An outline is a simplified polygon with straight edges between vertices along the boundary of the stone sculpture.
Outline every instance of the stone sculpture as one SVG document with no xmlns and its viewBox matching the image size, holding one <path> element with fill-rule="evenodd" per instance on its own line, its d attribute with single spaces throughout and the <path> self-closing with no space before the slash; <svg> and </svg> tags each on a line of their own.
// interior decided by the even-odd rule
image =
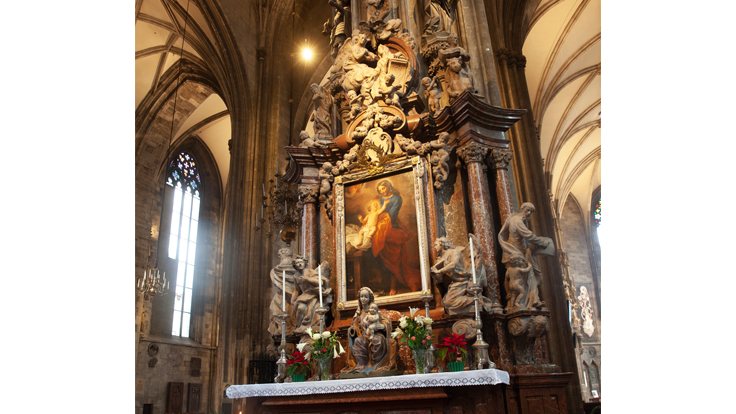
<svg viewBox="0 0 736 414">
<path fill-rule="evenodd" d="M 331 131 L 331 112 L 331 96 L 324 91 L 322 87 L 315 83 L 312 83 L 310 87 L 313 94 L 312 102 L 313 102 L 314 111 L 309 121 L 314 121 L 315 140 L 322 141 L 330 141 L 333 139 Z"/>
<path fill-rule="evenodd" d="M 521 205 L 520 213 L 513 214 L 507 219 L 499 233 L 498 240 L 503 251 L 502 262 L 507 268 L 505 285 L 508 296 L 507 311 L 513 311 L 531 309 L 541 309 L 545 306 L 544 302 L 540 299 L 538 286 L 542 283 L 542 274 L 537 262 L 536 256 L 540 254 L 554 256 L 554 244 L 550 238 L 537 236 L 528 228 L 530 218 L 535 209 L 533 204 L 526 202 Z"/>
<path fill-rule="evenodd" d="M 376 61 L 377 56 L 365 47 L 368 39 L 364 33 L 359 33 L 352 37 L 348 43 L 343 48 L 345 51 L 341 59 L 336 59 L 335 66 L 342 62 L 342 69 L 344 72 L 342 79 L 342 86 L 346 94 L 351 90 L 359 94 L 365 99 L 368 90 L 364 86 L 364 82 L 374 75 L 374 69 L 368 66 L 367 63 Z"/>
<path fill-rule="evenodd" d="M 347 365 L 342 371 L 344 373 L 370 375 L 375 372 L 382 372 L 396 369 L 396 360 L 398 348 L 397 341 L 389 336 L 393 328 L 391 320 L 378 310 L 378 306 L 374 302 L 374 294 L 370 288 L 363 287 L 358 291 L 359 305 L 353 318 L 352 324 L 348 329 L 348 341 L 349 345 Z"/>
<path fill-rule="evenodd" d="M 447 40 L 449 47 L 438 51 L 438 56 L 441 63 L 446 66 L 445 73 L 445 80 L 447 83 L 447 90 L 451 102 L 464 91 L 475 92 L 472 76 L 466 62 L 470 61 L 470 56 L 463 47 L 458 46 L 458 36 L 453 33 L 448 36 Z"/>
<path fill-rule="evenodd" d="M 451 4 L 451 0 L 430 0 L 427 4 L 425 8 L 426 21 L 423 35 L 428 35 L 439 32 L 443 32 L 452 33 L 452 25 L 454 18 L 454 13 Z"/>
<path fill-rule="evenodd" d="M 449 277 L 451 281 L 442 300 L 442 304 L 447 314 L 451 315 L 474 312 L 474 295 L 467 290 L 473 286 L 473 280 L 470 250 L 468 246 L 455 248 L 451 242 L 444 236 L 435 240 L 434 246 L 438 256 L 430 272 L 435 282 L 439 284 L 443 284 L 443 276 Z M 478 285 L 485 288 L 487 284 L 487 278 L 483 259 L 483 255 L 478 238 L 471 233 L 469 238 L 473 239 L 475 270 Z M 481 295 L 479 299 L 482 304 L 482 309 L 487 312 L 491 312 L 491 300 Z"/>
<path fill-rule="evenodd" d="M 439 134 L 438 139 L 430 142 L 430 145 L 433 150 L 430 158 L 430 162 L 433 167 L 434 183 L 435 188 L 440 189 L 447 178 L 449 174 L 449 168 L 448 164 L 450 151 L 452 151 L 452 148 L 446 144 L 449 135 L 446 131 Z"/>
<path fill-rule="evenodd" d="M 306 268 L 307 262 L 305 258 L 301 256 L 296 256 L 293 261 L 293 266 L 295 270 L 294 279 L 295 283 L 291 301 L 293 311 L 295 328 L 293 334 L 304 334 L 307 328 L 313 328 L 313 330 L 319 330 L 319 317 L 314 310 L 319 306 L 319 287 L 318 270 Z M 329 285 L 330 268 L 328 262 L 322 262 L 321 266 L 322 280 L 322 293 L 323 303 L 325 307 L 329 307 L 333 299 L 333 293 Z"/>
<path fill-rule="evenodd" d="M 385 17 L 389 15 L 390 9 L 390 0 L 365 0 L 367 8 L 369 21 L 372 25 L 379 21 L 383 21 Z"/>
<path fill-rule="evenodd" d="M 425 89 L 424 95 L 428 102 L 428 107 L 431 114 L 435 116 L 440 109 L 440 102 L 442 90 L 441 83 L 438 76 L 432 77 L 434 78 L 424 77 L 421 82 Z"/>
<path fill-rule="evenodd" d="M 350 9 L 349 7 L 350 1 L 346 0 L 329 0 L 328 2 L 331 7 L 335 8 L 335 13 L 324 25 L 322 34 L 330 36 L 330 44 L 331 56 L 335 58 L 340 48 L 346 39 L 345 25 L 345 21 L 350 19 Z"/>
<path fill-rule="evenodd" d="M 301 131 L 300 134 L 301 143 L 299 145 L 300 148 L 311 148 L 309 147 L 318 148 L 324 148 L 325 146 L 326 145 L 322 144 L 310 137 L 307 131 Z"/>
<path fill-rule="evenodd" d="M 291 247 L 285 247 L 278 250 L 279 264 L 270 271 L 270 276 L 273 286 L 273 294 L 271 302 L 269 306 L 270 316 L 270 324 L 268 330 L 269 334 L 273 336 L 280 335 L 282 327 L 280 319 L 275 316 L 282 313 L 283 296 L 285 291 L 287 299 L 291 298 L 294 290 L 294 278 L 295 270 L 292 263 L 293 262 Z M 292 332 L 294 328 L 293 309 L 289 299 L 286 302 L 286 313 L 290 315 L 286 320 L 286 332 L 288 336 Z M 283 281 L 284 271 L 286 276 L 286 287 L 283 286 Z"/>
</svg>

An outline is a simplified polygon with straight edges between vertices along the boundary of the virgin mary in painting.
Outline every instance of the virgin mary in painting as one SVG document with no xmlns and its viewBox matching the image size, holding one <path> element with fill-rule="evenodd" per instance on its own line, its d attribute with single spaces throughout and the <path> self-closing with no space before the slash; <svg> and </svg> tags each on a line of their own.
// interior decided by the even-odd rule
<svg viewBox="0 0 736 414">
<path fill-rule="evenodd" d="M 402 212 L 403 198 L 400 192 L 389 179 L 382 179 L 377 182 L 375 197 L 362 204 L 367 209 L 365 217 L 359 213 L 357 217 L 362 226 L 353 223 L 346 226 L 346 252 L 348 257 L 362 251 L 361 273 L 368 276 L 362 280 L 364 285 L 373 286 L 379 291 L 383 285 L 389 288 L 388 295 L 394 295 L 400 290 L 405 293 L 421 290 L 420 272 L 408 257 L 408 249 L 418 259 L 418 246 L 416 242 L 416 229 L 409 226 L 405 221 L 409 217 L 417 218 L 413 206 L 407 206 Z M 403 183 L 402 176 L 397 176 L 392 179 Z"/>
</svg>

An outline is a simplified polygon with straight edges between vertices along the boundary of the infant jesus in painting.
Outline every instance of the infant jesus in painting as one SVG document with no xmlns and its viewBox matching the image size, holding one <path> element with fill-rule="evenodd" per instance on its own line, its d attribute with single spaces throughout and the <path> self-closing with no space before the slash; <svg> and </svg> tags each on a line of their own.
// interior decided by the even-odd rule
<svg viewBox="0 0 736 414">
<path fill-rule="evenodd" d="M 368 250 L 372 245 L 371 240 L 377 229 L 378 218 L 385 210 L 388 203 L 381 206 L 378 199 L 371 201 L 368 205 L 368 212 L 366 216 L 358 215 L 358 219 L 362 225 L 357 233 L 353 230 L 358 226 L 353 225 L 352 231 L 348 231 L 349 234 L 346 236 L 347 242 L 347 253 L 348 255 L 357 250 Z"/>
</svg>

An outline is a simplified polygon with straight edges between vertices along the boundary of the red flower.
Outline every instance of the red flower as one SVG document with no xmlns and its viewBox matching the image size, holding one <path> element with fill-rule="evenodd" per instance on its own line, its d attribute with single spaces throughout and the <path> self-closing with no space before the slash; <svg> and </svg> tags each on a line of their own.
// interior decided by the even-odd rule
<svg viewBox="0 0 736 414">
<path fill-rule="evenodd" d="M 322 352 L 326 352 L 328 350 L 325 348 L 323 348 Z"/>
<path fill-rule="evenodd" d="M 416 339 L 414 335 L 413 337 L 412 335 L 411 340 L 415 340 Z"/>
<path fill-rule="evenodd" d="M 426 340 L 422 340 L 422 343 L 426 343 Z"/>
</svg>

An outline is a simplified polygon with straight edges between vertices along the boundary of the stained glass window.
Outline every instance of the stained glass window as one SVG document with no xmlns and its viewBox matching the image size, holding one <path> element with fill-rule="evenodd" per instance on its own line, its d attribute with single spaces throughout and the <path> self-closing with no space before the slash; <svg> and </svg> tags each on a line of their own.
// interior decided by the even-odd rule
<svg viewBox="0 0 736 414">
<path fill-rule="evenodd" d="M 600 226 L 601 222 L 601 200 L 603 199 L 599 199 L 599 200 L 595 207 L 594 213 L 594 217 L 596 226 Z"/>
<path fill-rule="evenodd" d="M 171 226 L 169 238 L 169 258 L 178 261 L 175 289 L 175 299 L 173 312 L 172 335 L 177 336 L 188 336 L 191 308 L 198 219 L 200 200 L 200 177 L 194 157 L 183 151 L 170 162 L 167 173 L 167 185 L 174 187 L 174 196 L 171 214 Z"/>
</svg>

